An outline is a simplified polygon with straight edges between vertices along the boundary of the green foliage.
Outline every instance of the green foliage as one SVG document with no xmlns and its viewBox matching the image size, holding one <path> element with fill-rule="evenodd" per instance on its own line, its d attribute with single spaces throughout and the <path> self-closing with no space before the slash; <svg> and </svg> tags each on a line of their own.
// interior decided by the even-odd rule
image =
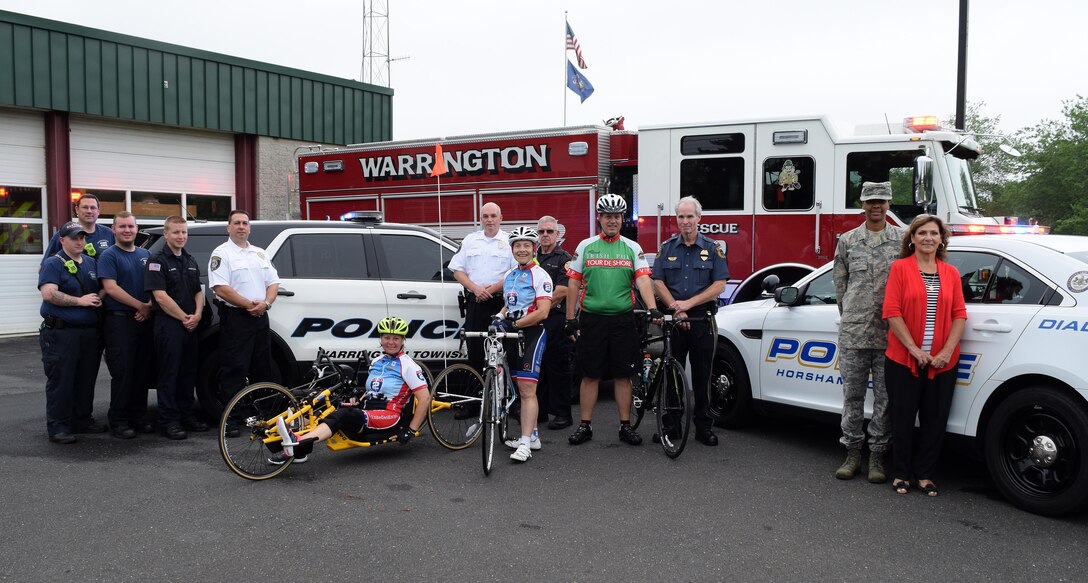
<svg viewBox="0 0 1088 583">
<path fill-rule="evenodd" d="M 1042 121 L 1037 125 L 1018 131 L 1009 141 L 1024 154 L 1019 158 L 1013 158 L 997 149 L 996 144 L 990 145 L 978 159 L 969 164 L 976 186 L 976 191 L 987 216 L 1034 216 L 1040 224 L 1050 226 L 1054 233 L 1088 235 L 1088 98 L 1079 96 L 1064 103 L 1063 119 Z M 1000 116 L 987 116 L 982 113 L 985 102 L 968 103 L 966 126 L 967 131 L 986 134 L 996 134 Z"/>
</svg>

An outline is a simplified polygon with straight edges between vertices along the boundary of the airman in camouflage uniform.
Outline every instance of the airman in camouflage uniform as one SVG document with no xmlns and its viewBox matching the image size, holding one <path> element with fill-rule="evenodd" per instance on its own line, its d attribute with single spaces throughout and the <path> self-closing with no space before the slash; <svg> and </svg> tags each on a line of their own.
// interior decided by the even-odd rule
<svg viewBox="0 0 1088 583">
<path fill-rule="evenodd" d="M 884 354 L 887 343 L 888 327 L 881 317 L 886 284 L 891 263 L 897 259 L 904 231 L 888 223 L 885 218 L 892 198 L 890 182 L 864 182 L 860 198 L 865 215 L 865 223 L 841 236 L 836 247 L 833 274 L 841 318 L 838 344 L 840 352 L 839 365 L 843 380 L 844 398 L 841 426 L 843 435 L 840 441 L 847 449 L 847 459 L 835 474 L 838 479 L 850 479 L 860 470 L 861 450 L 865 442 L 864 419 L 864 405 L 870 373 L 874 394 L 873 415 L 868 427 L 870 455 L 868 480 L 874 483 L 883 483 L 886 479 L 883 465 L 884 453 L 888 446 L 890 432 L 888 412 L 888 396 L 884 378 Z"/>
</svg>

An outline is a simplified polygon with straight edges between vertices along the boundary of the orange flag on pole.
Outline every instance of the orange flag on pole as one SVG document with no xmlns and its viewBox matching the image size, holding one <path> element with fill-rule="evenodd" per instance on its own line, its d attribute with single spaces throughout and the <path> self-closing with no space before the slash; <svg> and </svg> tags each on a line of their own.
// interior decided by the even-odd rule
<svg viewBox="0 0 1088 583">
<path fill-rule="evenodd" d="M 435 148 L 435 158 L 433 168 L 430 174 L 431 177 L 439 176 L 447 173 L 447 168 L 444 159 L 442 148 L 440 144 L 436 143 Z"/>
</svg>

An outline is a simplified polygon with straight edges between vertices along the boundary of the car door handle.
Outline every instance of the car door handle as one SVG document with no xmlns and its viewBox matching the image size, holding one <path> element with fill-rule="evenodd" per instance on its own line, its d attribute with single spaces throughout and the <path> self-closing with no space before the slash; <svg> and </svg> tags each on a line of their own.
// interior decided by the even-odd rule
<svg viewBox="0 0 1088 583">
<path fill-rule="evenodd" d="M 972 329 L 978 331 L 993 332 L 1008 333 L 1012 331 L 1013 327 L 1007 324 L 1002 324 L 995 322 L 990 321 L 981 323 L 972 325 Z"/>
<path fill-rule="evenodd" d="M 296 294 L 292 291 L 291 291 L 281 288 L 279 288 L 277 292 L 278 297 L 279 296 L 292 297 Z"/>
<path fill-rule="evenodd" d="M 400 293 L 395 296 L 399 299 L 426 299 L 427 295 L 414 292 L 408 293 Z"/>
</svg>

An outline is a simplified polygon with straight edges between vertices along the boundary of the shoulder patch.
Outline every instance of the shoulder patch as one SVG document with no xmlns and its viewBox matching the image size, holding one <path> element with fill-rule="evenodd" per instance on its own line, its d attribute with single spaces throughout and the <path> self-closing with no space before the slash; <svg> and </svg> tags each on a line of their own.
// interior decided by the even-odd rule
<svg viewBox="0 0 1088 583">
<path fill-rule="evenodd" d="M 548 282 L 544 282 L 543 284 L 543 288 L 545 292 L 550 293 L 552 292 L 552 284 Z"/>
<path fill-rule="evenodd" d="M 724 249 L 720 246 L 716 246 L 717 248 L 717 253 L 718 257 L 724 259 L 726 258 L 726 254 Z"/>
<path fill-rule="evenodd" d="M 571 261 L 566 261 L 563 266 L 563 270 L 565 271 L 569 270 Z"/>
<path fill-rule="evenodd" d="M 161 271 L 161 265 L 155 262 L 151 262 L 147 264 L 148 270 L 153 272 L 157 272 Z"/>
<path fill-rule="evenodd" d="M 210 264 L 209 266 L 211 271 L 216 271 L 220 267 L 221 263 L 221 257 L 213 255 L 210 260 Z"/>
</svg>

